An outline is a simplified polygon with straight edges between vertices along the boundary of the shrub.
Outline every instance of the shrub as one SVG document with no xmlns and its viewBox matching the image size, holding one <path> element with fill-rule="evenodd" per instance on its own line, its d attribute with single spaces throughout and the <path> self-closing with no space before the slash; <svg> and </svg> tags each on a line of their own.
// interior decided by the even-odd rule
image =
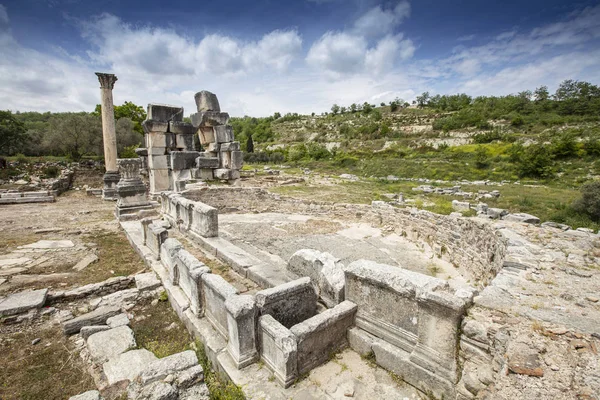
<svg viewBox="0 0 600 400">
<path fill-rule="evenodd" d="M 120 158 L 137 158 L 139 157 L 135 150 L 137 148 L 141 145 L 139 144 L 135 144 L 130 146 L 124 147 L 120 155 Z"/>
<path fill-rule="evenodd" d="M 20 153 L 16 155 L 16 161 L 20 164 L 29 164 L 29 160 L 24 154 Z"/>
<path fill-rule="evenodd" d="M 478 147 L 475 153 L 475 164 L 476 168 L 481 169 L 488 167 L 490 162 L 489 158 L 489 154 L 486 148 L 482 147 Z"/>
<path fill-rule="evenodd" d="M 582 197 L 574 202 L 573 208 L 578 211 L 587 214 L 592 220 L 596 221 L 600 221 L 600 181 L 595 181 L 586 184 L 582 186 L 581 191 Z"/>
<path fill-rule="evenodd" d="M 600 154 L 600 140 L 592 138 L 589 138 L 584 142 L 583 147 L 584 149 L 588 155 L 592 155 L 599 156 Z"/>
<path fill-rule="evenodd" d="M 43 174 L 45 178 L 55 178 L 59 176 L 60 174 L 60 169 L 56 166 L 48 166 L 43 170 Z"/>
<path fill-rule="evenodd" d="M 499 129 L 494 129 L 494 130 L 474 135 L 473 138 L 473 142 L 479 144 L 483 144 L 490 143 L 494 141 L 499 141 L 503 140 L 503 136 L 504 136 Z"/>
<path fill-rule="evenodd" d="M 556 139 L 552 140 L 552 151 L 553 155 L 557 158 L 566 158 L 578 155 L 577 154 L 577 142 L 572 134 L 563 134 Z"/>
<path fill-rule="evenodd" d="M 517 171 L 521 177 L 527 177 L 548 178 L 552 176 L 553 155 L 546 146 L 538 144 L 529 146 L 526 150 L 520 152 L 517 159 Z"/>
</svg>

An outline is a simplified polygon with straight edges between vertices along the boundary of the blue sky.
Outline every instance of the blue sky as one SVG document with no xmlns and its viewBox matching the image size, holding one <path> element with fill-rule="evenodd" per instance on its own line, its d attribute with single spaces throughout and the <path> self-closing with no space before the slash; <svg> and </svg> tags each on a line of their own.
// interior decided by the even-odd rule
<svg viewBox="0 0 600 400">
<path fill-rule="evenodd" d="M 154 102 L 185 106 L 187 114 L 194 112 L 193 93 L 205 89 L 218 94 L 223 109 L 236 116 L 244 115 L 263 116 L 276 112 L 320 112 L 328 110 L 333 103 L 348 105 L 354 102 L 386 102 L 398 97 L 410 101 L 421 92 L 444 93 L 466 92 L 473 95 L 503 95 L 547 84 L 552 91 L 563 79 L 578 79 L 600 84 L 600 2 L 585 0 L 577 2 L 545 0 L 491 2 L 478 0 L 451 1 L 363 0 L 272 0 L 204 2 L 177 0 L 166 1 L 68 0 L 0 0 L 0 109 L 47 111 L 91 111 L 99 100 L 98 83 L 93 71 L 114 72 L 119 78 L 113 93 L 117 104 L 129 100 L 141 105 Z"/>
</svg>

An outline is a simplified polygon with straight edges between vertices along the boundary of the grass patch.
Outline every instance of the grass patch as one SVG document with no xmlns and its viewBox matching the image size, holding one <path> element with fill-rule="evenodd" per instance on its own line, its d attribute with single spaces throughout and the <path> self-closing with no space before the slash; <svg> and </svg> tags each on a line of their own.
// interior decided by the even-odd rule
<svg viewBox="0 0 600 400">
<path fill-rule="evenodd" d="M 0 368 L 0 398 L 4 400 L 22 399 L 33 400 L 63 400 L 72 396 L 95 388 L 93 379 L 87 372 L 86 367 L 58 326 L 54 326 L 40 330 L 30 329 L 24 332 L 12 333 L 3 333 L 0 348 L 2 352 L 2 368 Z M 40 344 L 32 345 L 32 339 L 41 338 Z"/>
<path fill-rule="evenodd" d="M 197 350 L 196 351 L 199 361 L 204 370 L 205 381 L 209 389 L 211 400 L 245 400 L 245 396 L 241 388 L 228 380 L 224 379 L 213 370 L 211 363 L 206 354 L 204 346 L 201 342 L 196 341 Z"/>
<path fill-rule="evenodd" d="M 144 316 L 145 318 L 141 320 L 134 319 L 131 324 L 139 348 L 144 348 L 154 353 L 157 357 L 161 358 L 190 349 L 190 344 L 192 339 L 188 332 L 170 306 L 169 302 L 163 301 L 159 301 L 156 305 L 152 306 L 149 298 L 147 300 L 139 304 L 133 309 L 135 314 Z"/>
</svg>

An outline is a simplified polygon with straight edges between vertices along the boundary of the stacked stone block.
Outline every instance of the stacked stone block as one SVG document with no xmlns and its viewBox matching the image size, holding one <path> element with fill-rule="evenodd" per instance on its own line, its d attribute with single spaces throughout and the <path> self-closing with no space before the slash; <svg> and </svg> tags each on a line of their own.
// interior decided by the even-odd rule
<svg viewBox="0 0 600 400">
<path fill-rule="evenodd" d="M 239 179 L 243 158 L 239 142 L 235 141 L 233 129 L 228 123 L 229 117 L 228 113 L 221 112 L 219 103 L 216 95 L 207 91 L 196 92 L 195 99 L 198 112 L 191 115 L 192 124 L 197 130 L 200 142 L 205 150 L 196 160 L 196 166 L 199 170 L 200 179 L 208 180 L 212 179 L 231 180 Z"/>
<path fill-rule="evenodd" d="M 151 195 L 156 195 L 163 191 L 174 190 L 178 181 L 194 179 L 195 175 L 192 170 L 195 166 L 195 160 L 199 153 L 194 151 L 194 139 L 195 129 L 191 124 L 183 122 L 183 115 L 184 111 L 182 107 L 154 104 L 148 104 L 147 119 L 142 125 L 146 134 L 145 139 L 147 155 L 147 166 L 149 174 L 150 188 Z"/>
</svg>

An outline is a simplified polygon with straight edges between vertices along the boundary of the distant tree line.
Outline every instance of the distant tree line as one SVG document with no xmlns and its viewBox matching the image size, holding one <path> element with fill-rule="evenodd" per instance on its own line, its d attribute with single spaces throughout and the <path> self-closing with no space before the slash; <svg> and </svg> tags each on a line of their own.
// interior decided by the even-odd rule
<svg viewBox="0 0 600 400">
<path fill-rule="evenodd" d="M 96 105 L 95 112 L 59 113 L 20 112 L 0 111 L 0 154 L 9 156 L 19 154 L 30 156 L 65 156 L 73 160 L 79 160 L 82 156 L 103 157 L 103 146 L 102 127 L 100 113 L 100 105 Z M 122 106 L 114 106 L 116 123 L 117 145 L 119 156 L 131 156 L 131 149 L 141 144 L 143 140 L 143 131 L 140 123 L 147 117 L 143 108 L 130 102 L 125 102 Z"/>
</svg>

